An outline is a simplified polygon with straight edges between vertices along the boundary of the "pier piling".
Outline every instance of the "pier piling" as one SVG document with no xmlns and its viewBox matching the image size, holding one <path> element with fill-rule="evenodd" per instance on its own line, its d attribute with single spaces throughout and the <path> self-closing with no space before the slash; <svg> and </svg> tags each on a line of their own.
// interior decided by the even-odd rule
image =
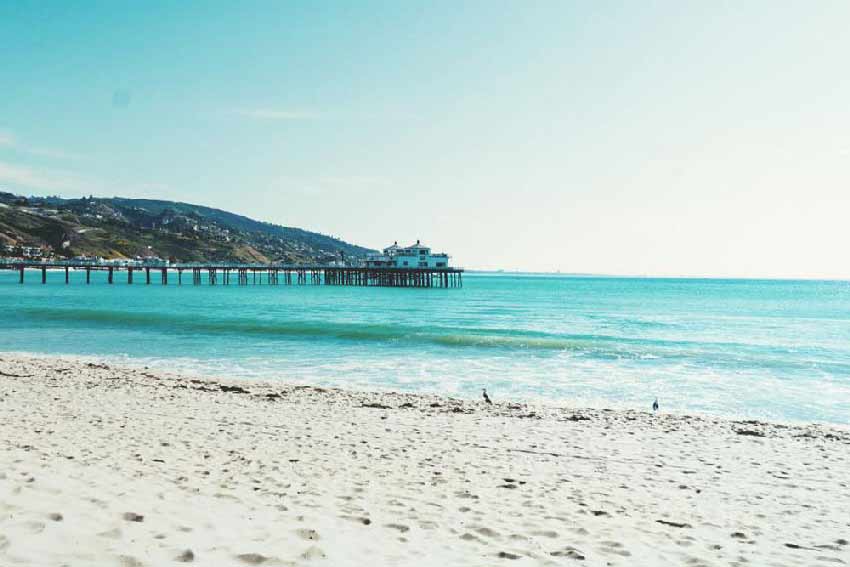
<svg viewBox="0 0 850 567">
<path fill-rule="evenodd" d="M 236 272 L 238 286 L 249 286 L 249 271 L 251 285 L 317 285 L 336 286 L 427 288 L 463 288 L 463 268 L 425 268 L 310 266 L 248 265 L 231 264 L 225 265 L 140 265 L 100 264 L 62 261 L 52 262 L 29 262 L 23 261 L 5 262 L 0 259 L 0 270 L 17 270 L 19 283 L 23 284 L 27 268 L 40 270 L 42 284 L 47 284 L 47 269 L 65 269 L 65 284 L 70 284 L 70 269 L 84 269 L 86 273 L 86 284 L 91 284 L 91 271 L 107 271 L 109 284 L 114 284 L 114 272 L 127 270 L 127 283 L 132 285 L 135 272 L 144 269 L 146 286 L 151 284 L 151 268 L 160 271 L 161 285 L 168 285 L 168 271 L 177 271 L 178 285 L 182 285 L 182 270 L 192 270 L 192 284 L 196 286 L 203 284 L 203 271 L 207 272 L 207 285 L 230 284 L 230 274 Z"/>
</svg>

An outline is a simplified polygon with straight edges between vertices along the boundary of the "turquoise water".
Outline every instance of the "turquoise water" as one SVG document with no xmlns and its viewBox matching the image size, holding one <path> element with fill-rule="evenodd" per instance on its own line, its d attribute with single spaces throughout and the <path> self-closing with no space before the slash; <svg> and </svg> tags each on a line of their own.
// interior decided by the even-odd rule
<svg viewBox="0 0 850 567">
<path fill-rule="evenodd" d="M 50 273 L 44 287 L 37 272 L 27 273 L 28 283 L 19 286 L 16 272 L 0 273 L 0 309 L 4 313 L 0 350 L 98 356 L 165 369 L 239 377 L 257 377 L 351 388 L 392 389 L 477 398 L 483 386 L 498 400 L 546 400 L 582 406 L 648 408 L 656 395 L 666 411 L 693 411 L 752 418 L 850 423 L 850 282 L 600 278 L 466 274 L 463 289 L 409 289 L 314 286 L 185 286 L 136 284 L 128 286 L 123 272 L 110 287 L 102 274 L 93 274 L 92 285 L 85 285 L 84 272 L 72 273 L 72 285 L 64 286 L 64 273 Z"/>
</svg>

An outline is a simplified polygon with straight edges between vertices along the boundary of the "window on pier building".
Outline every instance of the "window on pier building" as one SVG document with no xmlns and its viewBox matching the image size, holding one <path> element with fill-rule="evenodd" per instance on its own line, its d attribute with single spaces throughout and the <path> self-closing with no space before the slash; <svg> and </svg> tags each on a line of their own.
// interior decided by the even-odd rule
<svg viewBox="0 0 850 567">
<path fill-rule="evenodd" d="M 408 261 L 404 261 L 403 264 L 403 266 L 408 266 Z"/>
</svg>

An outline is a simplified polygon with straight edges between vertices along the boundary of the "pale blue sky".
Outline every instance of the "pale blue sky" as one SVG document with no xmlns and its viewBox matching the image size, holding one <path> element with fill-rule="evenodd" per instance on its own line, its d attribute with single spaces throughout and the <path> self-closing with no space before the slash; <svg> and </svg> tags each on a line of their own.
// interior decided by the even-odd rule
<svg viewBox="0 0 850 567">
<path fill-rule="evenodd" d="M 21 193 L 155 197 L 211 205 L 277 223 L 317 230 L 372 247 L 418 239 L 453 254 L 455 263 L 477 268 L 663 275 L 850 277 L 845 248 L 850 241 L 850 33 L 850 2 L 290 2 L 220 2 L 2 2 L 0 12 L 0 188 Z"/>
</svg>

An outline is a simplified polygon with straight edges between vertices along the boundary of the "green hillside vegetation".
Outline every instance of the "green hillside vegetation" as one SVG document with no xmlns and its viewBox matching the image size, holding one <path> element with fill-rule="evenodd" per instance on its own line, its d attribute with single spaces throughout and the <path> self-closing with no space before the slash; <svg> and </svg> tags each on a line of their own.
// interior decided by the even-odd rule
<svg viewBox="0 0 850 567">
<path fill-rule="evenodd" d="M 126 259 L 152 256 L 182 262 L 274 262 L 294 264 L 322 263 L 343 258 L 361 257 L 373 251 L 323 234 L 262 222 L 214 208 L 171 201 L 121 198 L 97 198 L 65 199 L 57 197 L 23 197 L 9 193 L 0 193 L 0 255 L 8 255 L 25 247 L 40 248 L 43 255 L 62 259 L 80 256 Z"/>
</svg>

